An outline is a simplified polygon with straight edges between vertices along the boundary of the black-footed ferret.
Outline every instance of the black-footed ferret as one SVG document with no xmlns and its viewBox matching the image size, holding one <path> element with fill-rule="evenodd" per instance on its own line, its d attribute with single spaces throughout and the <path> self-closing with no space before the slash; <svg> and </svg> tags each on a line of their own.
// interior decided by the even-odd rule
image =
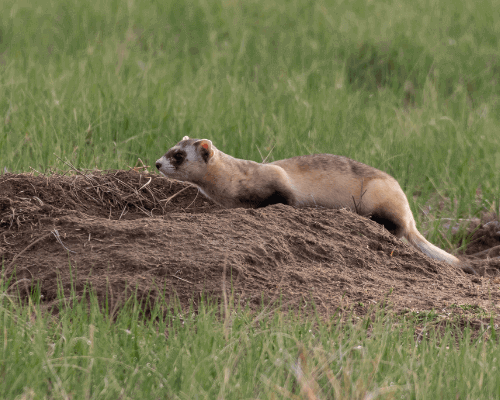
<svg viewBox="0 0 500 400">
<path fill-rule="evenodd" d="M 297 207 L 316 206 L 328 208 L 346 208 L 382 224 L 397 237 L 404 237 L 414 246 L 431 258 L 459 266 L 466 272 L 476 273 L 472 268 L 461 263 L 459 259 L 428 242 L 418 231 L 407 199 L 398 182 L 388 174 L 375 168 L 342 156 L 322 154 L 299 156 L 266 164 L 233 158 L 219 150 L 207 139 L 191 139 L 186 136 L 155 163 L 161 173 L 167 177 L 195 184 L 204 195 L 226 208 L 257 208 L 278 203 L 282 203 Z"/>
</svg>

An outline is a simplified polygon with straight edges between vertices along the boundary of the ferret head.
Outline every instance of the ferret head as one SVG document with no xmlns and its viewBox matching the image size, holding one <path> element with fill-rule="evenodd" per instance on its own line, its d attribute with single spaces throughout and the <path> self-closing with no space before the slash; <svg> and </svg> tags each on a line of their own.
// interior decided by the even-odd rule
<svg viewBox="0 0 500 400">
<path fill-rule="evenodd" d="M 207 139 L 190 139 L 187 135 L 179 142 L 168 150 L 166 154 L 156 161 L 156 167 L 164 176 L 182 181 L 186 181 L 195 183 L 204 177 L 206 171 L 207 165 L 214 155 L 214 153 L 217 149 L 213 146 L 211 141 Z"/>
</svg>

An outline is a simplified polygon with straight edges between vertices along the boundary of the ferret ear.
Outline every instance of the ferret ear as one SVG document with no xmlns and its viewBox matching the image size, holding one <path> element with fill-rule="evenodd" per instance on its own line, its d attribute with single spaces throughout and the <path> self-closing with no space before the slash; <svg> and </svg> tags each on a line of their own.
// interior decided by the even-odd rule
<svg viewBox="0 0 500 400">
<path fill-rule="evenodd" d="M 193 144 L 197 145 L 199 150 L 200 154 L 206 163 L 207 163 L 210 158 L 212 157 L 214 152 L 212 147 L 212 143 L 210 140 L 206 139 L 202 139 L 197 141 Z"/>
<path fill-rule="evenodd" d="M 181 139 L 184 140 L 189 140 L 189 136 L 185 136 Z"/>
</svg>

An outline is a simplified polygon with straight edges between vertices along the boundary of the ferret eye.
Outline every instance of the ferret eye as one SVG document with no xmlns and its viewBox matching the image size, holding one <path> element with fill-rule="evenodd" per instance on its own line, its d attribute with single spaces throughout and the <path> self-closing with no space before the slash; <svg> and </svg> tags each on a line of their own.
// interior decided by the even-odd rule
<svg viewBox="0 0 500 400">
<path fill-rule="evenodd" d="M 178 153 L 174 154 L 174 157 L 176 161 L 180 161 L 184 158 L 183 157 L 182 153 Z"/>
</svg>

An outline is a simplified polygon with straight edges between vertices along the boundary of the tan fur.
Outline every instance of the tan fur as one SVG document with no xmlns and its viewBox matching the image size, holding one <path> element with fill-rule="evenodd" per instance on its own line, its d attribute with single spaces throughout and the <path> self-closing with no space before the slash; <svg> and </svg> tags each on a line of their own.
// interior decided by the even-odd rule
<svg viewBox="0 0 500 400">
<path fill-rule="evenodd" d="M 377 169 L 345 157 L 328 154 L 322 154 L 295 157 L 266 164 L 234 158 L 220 151 L 207 139 L 191 139 L 187 136 L 157 161 L 156 166 L 164 176 L 196 184 L 202 193 L 224 207 L 233 208 L 239 207 L 254 208 L 277 203 L 283 203 L 298 207 L 315 206 L 329 208 L 346 208 L 381 223 L 398 237 L 404 237 L 414 246 L 430 257 L 450 264 L 462 266 L 464 270 L 471 271 L 469 267 L 463 266 L 457 258 L 428 242 L 418 231 L 406 197 L 397 181 L 389 175 Z"/>
</svg>

